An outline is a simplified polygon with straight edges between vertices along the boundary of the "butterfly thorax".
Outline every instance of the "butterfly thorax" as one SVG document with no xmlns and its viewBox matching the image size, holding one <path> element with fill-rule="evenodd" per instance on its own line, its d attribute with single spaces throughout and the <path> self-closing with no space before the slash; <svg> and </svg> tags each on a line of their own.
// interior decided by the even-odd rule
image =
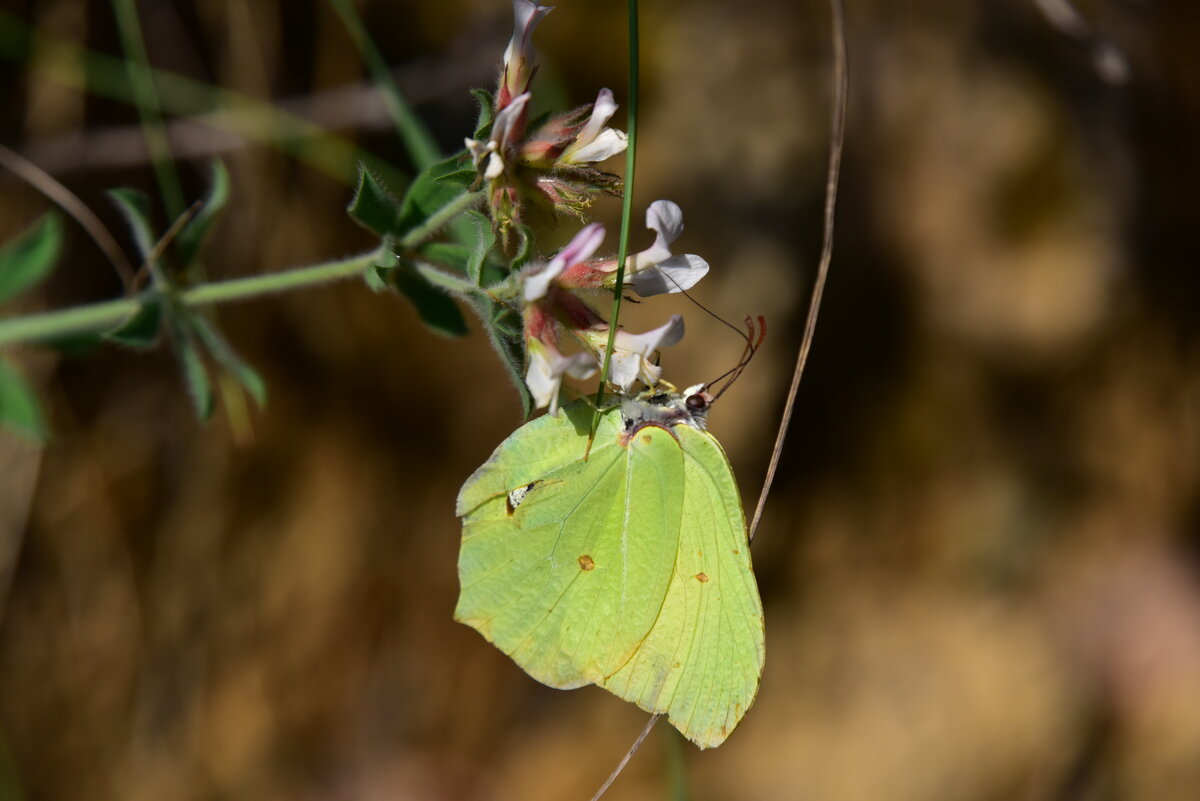
<svg viewBox="0 0 1200 801">
<path fill-rule="evenodd" d="M 658 386 L 646 389 L 634 396 L 621 399 L 621 411 L 627 438 L 645 426 L 654 425 L 669 429 L 678 425 L 687 425 L 700 430 L 705 430 L 707 414 L 714 398 L 705 391 L 705 384 L 697 385 L 680 392 L 665 382 L 661 382 Z"/>
</svg>

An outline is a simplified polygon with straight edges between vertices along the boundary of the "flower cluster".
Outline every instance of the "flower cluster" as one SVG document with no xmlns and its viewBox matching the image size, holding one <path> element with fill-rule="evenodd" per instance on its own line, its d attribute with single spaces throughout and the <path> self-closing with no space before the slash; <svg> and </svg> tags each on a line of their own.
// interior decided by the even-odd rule
<svg viewBox="0 0 1200 801">
<path fill-rule="evenodd" d="M 517 273 L 501 292 L 492 293 L 522 315 L 525 358 L 525 381 L 536 406 L 556 414 L 561 385 L 566 376 L 582 379 L 592 377 L 609 355 L 609 383 L 626 395 L 637 380 L 652 386 L 662 377 L 655 352 L 680 340 L 685 332 L 682 318 L 676 314 L 662 326 L 641 334 L 615 330 L 586 299 L 603 291 L 628 290 L 642 297 L 688 290 L 708 272 L 708 262 L 693 254 L 674 255 L 670 247 L 684 229 L 681 209 L 673 202 L 659 199 L 648 207 L 645 225 L 656 234 L 653 246 L 626 258 L 623 286 L 617 288 L 618 259 L 594 257 L 606 237 L 603 226 L 593 223 L 582 228 L 565 248 L 547 261 L 535 261 Z M 527 223 L 530 212 L 568 213 L 586 221 L 584 212 L 599 191 L 621 195 L 621 180 L 593 166 L 626 149 L 626 134 L 606 125 L 618 108 L 610 91 L 602 88 L 593 104 L 551 118 L 531 131 L 527 130 L 534 66 L 531 40 L 534 29 L 551 9 L 532 0 L 513 0 L 515 30 L 505 53 L 497 89 L 492 99 L 492 122 L 486 139 L 466 139 L 466 147 L 485 188 L 491 220 L 506 246 L 512 226 Z"/>
<path fill-rule="evenodd" d="M 592 259 L 606 235 L 602 225 L 592 223 L 581 230 L 572 241 L 548 262 L 534 264 L 521 274 L 525 344 L 527 356 L 526 383 L 537 405 L 556 413 L 558 393 L 564 376 L 587 378 L 594 374 L 604 358 L 609 338 L 609 325 L 580 295 L 615 287 L 617 259 Z M 708 272 L 708 262 L 693 254 L 673 255 L 669 246 L 683 230 L 682 211 L 672 201 L 662 200 L 652 203 L 646 214 L 647 227 L 657 233 L 653 246 L 626 259 L 625 287 L 642 297 L 688 290 Z M 661 378 L 661 368 L 652 361 L 656 350 L 679 342 L 685 332 L 682 318 L 675 314 L 665 325 L 640 335 L 617 329 L 610 362 L 609 382 L 626 394 L 636 380 L 652 386 Z M 563 343 L 572 343 L 580 349 L 566 356 Z"/>
<path fill-rule="evenodd" d="M 618 108 L 609 89 L 601 89 L 595 102 L 548 119 L 532 131 L 527 130 L 531 95 L 530 86 L 537 69 L 533 63 L 532 34 L 539 22 L 553 8 L 539 5 L 535 0 L 513 0 L 515 29 L 505 53 L 493 106 L 491 129 L 487 139 L 466 139 L 466 147 L 486 187 L 490 216 L 505 242 L 513 226 L 524 222 L 531 212 L 546 212 L 551 218 L 563 212 L 581 218 L 598 192 L 618 195 L 622 186 L 619 178 L 593 166 L 625 150 L 626 134 L 606 125 Z"/>
</svg>

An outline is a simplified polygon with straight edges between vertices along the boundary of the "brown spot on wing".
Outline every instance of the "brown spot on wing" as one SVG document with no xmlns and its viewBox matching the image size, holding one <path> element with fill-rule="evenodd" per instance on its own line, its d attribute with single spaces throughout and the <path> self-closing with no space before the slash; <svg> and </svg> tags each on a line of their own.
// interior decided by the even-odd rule
<svg viewBox="0 0 1200 801">
<path fill-rule="evenodd" d="M 578 560 L 581 570 L 588 571 L 594 569 L 595 565 L 594 560 L 587 554 L 579 556 Z"/>
</svg>

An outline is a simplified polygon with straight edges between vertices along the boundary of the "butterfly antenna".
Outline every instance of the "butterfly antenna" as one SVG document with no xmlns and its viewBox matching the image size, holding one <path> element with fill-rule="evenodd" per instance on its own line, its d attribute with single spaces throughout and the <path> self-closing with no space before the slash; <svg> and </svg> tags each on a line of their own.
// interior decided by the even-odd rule
<svg viewBox="0 0 1200 801">
<path fill-rule="evenodd" d="M 743 331 L 698 301 L 669 274 L 663 273 L 666 278 L 674 283 L 680 294 L 682 294 L 698 308 L 734 332 L 745 341 L 745 346 L 737 364 L 732 368 L 704 385 L 709 387 L 728 376 L 733 375 L 715 397 L 720 396 L 737 378 L 749 363 L 765 337 L 766 331 L 765 318 L 761 315 L 757 316 L 758 328 L 757 338 L 754 318 L 747 316 L 742 319 L 747 331 Z"/>
<path fill-rule="evenodd" d="M 683 295 L 698 308 L 720 323 L 736 333 L 740 337 L 744 339 L 749 344 L 752 336 L 742 332 L 740 329 L 707 307 L 693 296 L 676 281 L 673 277 L 666 273 L 662 275 L 674 283 L 679 293 Z"/>
<path fill-rule="evenodd" d="M 733 368 L 707 384 L 709 386 L 728 377 L 723 385 L 713 398 L 713 403 L 738 379 L 760 348 L 765 339 L 767 329 L 765 317 L 760 314 L 757 318 L 757 330 L 755 320 L 748 316 L 743 319 L 747 329 L 746 340 L 746 346 L 737 365 Z"/>
</svg>

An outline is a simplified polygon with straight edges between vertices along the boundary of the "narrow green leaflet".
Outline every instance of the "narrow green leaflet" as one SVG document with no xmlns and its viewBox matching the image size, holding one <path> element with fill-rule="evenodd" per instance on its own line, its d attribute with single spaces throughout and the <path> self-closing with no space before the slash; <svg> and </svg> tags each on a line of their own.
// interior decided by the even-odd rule
<svg viewBox="0 0 1200 801">
<path fill-rule="evenodd" d="M 200 347 L 193 332 L 176 316 L 169 316 L 167 320 L 176 351 L 179 357 L 188 393 L 199 420 L 206 422 L 211 418 L 215 404 L 214 394 Z"/>
<path fill-rule="evenodd" d="M 128 188 L 117 188 L 109 191 L 108 193 L 129 226 L 140 257 L 144 260 L 152 251 L 157 238 L 151 220 L 151 211 L 150 200 L 144 193 Z"/>
<path fill-rule="evenodd" d="M 6 362 L 0 360 L 0 425 L 14 429 L 40 442 L 46 441 L 48 432 L 36 393 L 30 388 L 21 375 Z"/>
<path fill-rule="evenodd" d="M 260 408 L 266 406 L 267 392 L 266 384 L 257 371 L 248 364 L 228 343 L 215 326 L 203 313 L 191 309 L 186 314 L 185 324 L 197 335 L 215 361 L 222 367 L 253 397 Z"/>
<path fill-rule="evenodd" d="M 134 315 L 114 329 L 104 334 L 105 339 L 130 347 L 144 349 L 155 347 L 158 343 L 163 315 L 163 305 L 161 301 L 151 299 L 145 301 L 141 307 Z"/>
<path fill-rule="evenodd" d="M 200 209 L 180 231 L 175 240 L 175 246 L 182 266 L 186 269 L 197 259 L 215 223 L 228 200 L 230 189 L 230 180 L 228 170 L 221 161 L 215 159 L 212 163 L 209 191 Z"/>
<path fill-rule="evenodd" d="M 427 278 L 408 265 L 403 265 L 391 271 L 389 276 L 393 286 L 410 300 L 424 323 L 435 332 L 448 337 L 464 336 L 468 331 L 464 317 L 452 298 L 432 285 Z"/>
<path fill-rule="evenodd" d="M 5 302 L 32 287 L 45 278 L 52 269 L 61 249 L 62 237 L 62 225 L 57 215 L 47 214 L 26 230 L 0 248 L 0 304 Z"/>
<path fill-rule="evenodd" d="M 539 682 L 566 689 L 594 683 L 650 712 L 665 714 L 677 729 L 701 748 L 720 746 L 755 700 L 764 658 L 763 612 L 751 566 L 743 512 L 731 468 L 719 443 L 693 420 L 679 393 L 630 398 L 604 412 L 588 459 L 584 459 L 593 409 L 584 400 L 566 406 L 558 416 L 544 416 L 520 427 L 462 487 L 456 509 L 465 524 L 459 562 L 461 591 L 455 618 L 479 630 Z"/>
<path fill-rule="evenodd" d="M 479 140 L 486 140 L 490 133 L 494 118 L 494 111 L 495 101 L 491 93 L 484 89 L 477 88 L 470 90 L 478 105 L 479 110 L 473 138 Z"/>
<path fill-rule="evenodd" d="M 476 286 L 483 286 L 483 270 L 488 256 L 496 244 L 494 231 L 489 218 L 478 212 L 472 210 L 465 213 L 467 217 L 476 228 L 476 244 L 468 259 L 465 270 L 466 274 Z"/>
<path fill-rule="evenodd" d="M 347 208 L 348 214 L 358 223 L 381 237 L 399 232 L 398 225 L 400 214 L 400 201 L 390 194 L 379 179 L 364 166 L 360 166 L 358 181 L 353 197 Z"/>
<path fill-rule="evenodd" d="M 468 190 L 478 177 L 478 173 L 469 161 L 465 161 L 459 154 L 437 163 L 422 171 L 412 183 L 401 204 L 396 233 L 402 235 L 427 221 Z"/>
</svg>

